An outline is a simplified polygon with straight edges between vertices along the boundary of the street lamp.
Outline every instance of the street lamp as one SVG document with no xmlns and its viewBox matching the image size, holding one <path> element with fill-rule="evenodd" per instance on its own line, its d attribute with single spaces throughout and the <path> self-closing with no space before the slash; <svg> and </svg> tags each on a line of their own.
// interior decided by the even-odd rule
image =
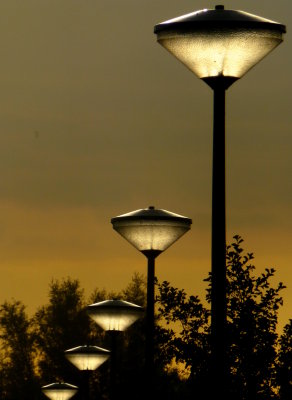
<svg viewBox="0 0 292 400">
<path fill-rule="evenodd" d="M 152 205 L 148 208 L 138 210 L 112 218 L 111 221 L 114 229 L 131 244 L 138 250 L 146 256 L 148 261 L 147 280 L 147 300 L 146 323 L 146 373 L 149 387 L 153 386 L 154 368 L 154 290 L 155 268 L 155 258 L 169 247 L 190 229 L 191 219 L 165 210 L 155 209 Z"/>
<path fill-rule="evenodd" d="M 124 331 L 131 325 L 139 318 L 140 318 L 144 311 L 143 307 L 134 304 L 126 301 L 120 300 L 107 300 L 92 304 L 87 307 L 87 311 L 89 315 L 103 330 L 108 331 Z"/>
<path fill-rule="evenodd" d="M 42 387 L 42 391 L 49 399 L 54 400 L 68 400 L 72 397 L 77 393 L 78 387 L 71 384 L 65 383 L 51 383 L 53 384 L 46 385 Z"/>
<path fill-rule="evenodd" d="M 111 398 L 112 400 L 116 399 L 116 373 L 117 363 L 116 356 L 117 352 L 116 345 L 117 334 L 125 330 L 141 317 L 144 312 L 143 307 L 134 304 L 126 301 L 114 299 L 116 300 L 107 300 L 92 304 L 87 307 L 87 311 L 90 317 L 104 330 L 110 334 L 111 342 L 111 370 L 110 377 L 111 381 L 110 385 L 111 391 Z"/>
<path fill-rule="evenodd" d="M 76 367 L 83 372 L 83 376 L 84 380 L 83 385 L 84 400 L 89 400 L 90 397 L 89 392 L 89 372 L 96 369 L 104 363 L 108 359 L 110 355 L 110 351 L 96 346 L 85 345 L 73 348 L 65 351 L 65 357 Z"/>
<path fill-rule="evenodd" d="M 65 355 L 68 360 L 76 367 L 80 370 L 86 371 L 91 370 L 95 370 L 100 366 L 108 359 L 110 355 L 110 351 L 96 346 L 84 345 L 86 346 L 81 346 L 70 349 L 65 351 Z"/>
<path fill-rule="evenodd" d="M 218 385 L 223 385 L 225 370 L 224 360 L 225 344 L 226 304 L 226 240 L 225 173 L 225 91 L 237 80 L 241 77 L 283 41 L 283 35 L 286 31 L 285 26 L 267 19 L 241 11 L 225 10 L 223 5 L 217 5 L 214 10 L 205 9 L 175 18 L 156 25 L 154 29 L 159 43 L 213 89 L 214 95 L 213 152 L 212 221 L 212 258 L 211 331 L 214 374 Z"/>
</svg>

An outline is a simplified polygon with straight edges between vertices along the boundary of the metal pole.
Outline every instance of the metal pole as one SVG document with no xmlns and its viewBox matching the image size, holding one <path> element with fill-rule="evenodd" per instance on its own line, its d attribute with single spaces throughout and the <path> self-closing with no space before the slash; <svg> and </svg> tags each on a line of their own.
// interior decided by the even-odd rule
<svg viewBox="0 0 292 400">
<path fill-rule="evenodd" d="M 83 394 L 82 398 L 85 400 L 90 400 L 90 393 L 89 386 L 90 372 L 92 371 L 88 370 L 84 370 L 82 371 L 83 379 Z"/>
<path fill-rule="evenodd" d="M 111 346 L 110 345 L 111 350 L 110 363 L 110 400 L 116 400 L 117 398 L 117 387 L 116 389 L 117 381 L 116 383 L 117 377 L 117 335 L 120 333 L 117 331 L 108 331 L 108 332 L 110 336 Z"/>
<path fill-rule="evenodd" d="M 148 390 L 152 390 L 149 388 L 153 387 L 154 373 L 154 328 L 155 330 L 154 321 L 154 291 L 155 269 L 155 260 L 156 254 L 152 254 L 151 252 L 147 254 L 148 263 L 147 278 L 147 297 L 146 320 L 146 353 L 145 358 L 146 374 L 147 380 Z"/>
<path fill-rule="evenodd" d="M 225 195 L 225 93 L 226 87 L 221 80 L 213 87 L 214 95 L 214 110 L 213 145 L 213 174 L 212 197 L 212 278 L 211 301 L 211 335 L 213 380 L 213 384 L 217 393 L 225 393 L 225 372 L 226 368 L 225 361 L 225 353 L 226 347 L 225 343 L 226 311 L 226 218 Z"/>
</svg>

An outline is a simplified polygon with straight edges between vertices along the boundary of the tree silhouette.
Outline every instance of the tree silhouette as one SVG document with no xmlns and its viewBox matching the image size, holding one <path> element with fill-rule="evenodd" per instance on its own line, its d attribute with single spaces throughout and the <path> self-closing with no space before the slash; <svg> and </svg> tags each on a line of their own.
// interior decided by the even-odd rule
<svg viewBox="0 0 292 400">
<path fill-rule="evenodd" d="M 26 400 L 31 399 L 35 399 L 37 395 L 36 379 L 34 371 L 34 357 L 35 353 L 34 342 L 34 336 L 31 327 L 31 322 L 26 314 L 24 305 L 18 301 L 6 302 L 0 307 L 0 332 L 1 354 L 1 377 L 0 386 L 1 399 L 9 400 L 22 399 Z"/>
<path fill-rule="evenodd" d="M 284 303 L 280 294 L 284 287 L 282 281 L 273 288 L 271 282 L 276 270 L 272 268 L 266 268 L 264 272 L 258 276 L 254 275 L 255 267 L 251 263 L 254 257 L 252 253 L 244 254 L 241 245 L 243 241 L 239 236 L 235 236 L 235 240 L 232 245 L 227 247 L 227 296 L 228 302 L 227 307 L 228 323 L 229 357 L 231 385 L 232 394 L 243 399 L 271 399 L 275 397 L 275 379 L 276 357 L 278 309 Z"/>
<path fill-rule="evenodd" d="M 288 324 L 284 326 L 283 332 L 279 340 L 278 366 L 277 369 L 277 383 L 278 383 L 280 399 L 285 400 L 291 399 L 292 395 L 292 320 L 290 319 Z"/>
<path fill-rule="evenodd" d="M 84 299 L 84 293 L 78 281 L 68 278 L 61 281 L 52 281 L 50 286 L 49 299 L 49 303 L 38 310 L 34 317 L 34 328 L 38 353 L 38 368 L 42 383 L 45 384 L 59 380 L 65 380 L 73 383 L 78 381 L 78 371 L 64 358 L 64 351 L 70 348 L 85 344 L 87 344 L 90 330 L 89 318 L 86 313 Z"/>
<path fill-rule="evenodd" d="M 136 273 L 126 288 L 118 293 L 96 288 L 87 300 L 78 280 L 70 278 L 52 281 L 49 287 L 48 303 L 39 308 L 31 319 L 25 314 L 25 307 L 20 301 L 5 302 L 0 307 L 0 400 L 39 399 L 41 386 L 57 380 L 67 381 L 80 387 L 82 374 L 64 356 L 64 350 L 87 343 L 110 349 L 109 335 L 88 318 L 86 308 L 89 304 L 112 298 L 119 298 L 142 306 L 146 306 L 146 295 L 145 276 Z M 239 400 L 289 400 L 292 393 L 292 320 L 285 327 L 280 338 L 276 329 L 279 308 L 282 304 L 281 292 L 284 288 L 283 283 L 273 285 L 275 270 L 271 268 L 256 276 L 253 263 L 253 254 L 243 252 L 242 239 L 236 235 L 233 242 L 227 249 L 227 352 L 229 397 Z M 211 274 L 206 279 L 206 298 L 203 302 L 197 295 L 188 296 L 184 290 L 173 287 L 167 282 L 157 283 L 156 314 L 156 330 L 155 335 L 157 377 L 154 397 L 172 400 L 206 397 L 210 382 L 210 309 Z M 118 389 L 121 396 L 131 400 L 143 395 L 145 351 L 145 319 L 141 318 L 118 337 Z M 92 398 L 109 399 L 109 363 L 107 362 L 90 375 L 90 389 Z"/>
<path fill-rule="evenodd" d="M 282 303 L 280 292 L 285 288 L 281 281 L 276 287 L 272 287 L 271 280 L 274 276 L 275 269 L 267 269 L 259 276 L 254 275 L 255 267 L 250 263 L 253 258 L 253 253 L 244 254 L 241 246 L 243 241 L 240 236 L 234 236 L 234 242 L 227 249 L 226 257 L 227 261 L 226 271 L 227 275 L 227 342 L 228 386 L 230 398 L 235 397 L 241 400 L 259 400 L 277 398 L 276 386 L 277 332 L 276 333 L 278 310 Z M 184 291 L 170 286 L 168 281 L 158 285 L 159 294 L 157 298 L 160 318 L 166 324 L 167 328 L 160 328 L 164 340 L 163 347 L 169 358 L 171 357 L 178 363 L 182 363 L 189 372 L 188 386 L 194 389 L 199 396 L 206 395 L 210 380 L 209 369 L 210 365 L 209 326 L 210 312 L 195 295 L 188 297 Z M 211 273 L 206 280 L 208 284 L 206 299 L 210 304 L 211 296 Z M 172 328 L 173 323 L 176 329 Z"/>
</svg>

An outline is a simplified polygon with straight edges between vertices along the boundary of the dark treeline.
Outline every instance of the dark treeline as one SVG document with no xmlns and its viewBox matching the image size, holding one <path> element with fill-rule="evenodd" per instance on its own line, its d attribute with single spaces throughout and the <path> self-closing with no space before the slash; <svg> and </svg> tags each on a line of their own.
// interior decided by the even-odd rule
<svg viewBox="0 0 292 400">
<path fill-rule="evenodd" d="M 145 279 L 142 275 L 135 274 L 126 288 L 119 293 L 97 289 L 87 299 L 78 281 L 70 278 L 52 281 L 49 288 L 49 303 L 41 307 L 29 318 L 21 301 L 4 302 L 0 307 L 0 400 L 36 400 L 45 398 L 41 391 L 41 386 L 58 381 L 64 381 L 82 387 L 82 374 L 64 356 L 64 351 L 73 347 L 88 344 L 110 349 L 109 337 L 87 315 L 86 306 L 92 303 L 113 298 L 123 299 L 145 307 L 146 294 Z M 252 262 L 253 253 L 243 253 L 242 238 L 235 236 L 234 241 L 227 249 L 227 300 L 228 382 L 228 397 L 240 400 L 271 400 L 290 400 L 292 396 L 292 319 L 284 328 L 281 334 L 277 332 L 278 311 L 283 302 L 282 297 L 283 283 L 273 285 L 275 270 L 271 268 L 257 276 Z M 188 296 L 184 291 L 171 286 L 168 282 L 156 283 L 156 373 L 155 398 L 166 399 L 181 399 L 206 398 L 210 382 L 210 309 L 204 305 L 210 303 L 211 276 L 206 279 L 206 304 L 196 295 Z M 118 336 L 118 364 L 117 386 L 120 398 L 137 399 L 145 388 L 144 376 L 145 322 L 142 318 Z M 90 391 L 92 399 L 109 399 L 110 364 L 107 360 L 100 368 L 90 374 Z M 81 398 L 79 392 L 74 398 Z"/>
</svg>

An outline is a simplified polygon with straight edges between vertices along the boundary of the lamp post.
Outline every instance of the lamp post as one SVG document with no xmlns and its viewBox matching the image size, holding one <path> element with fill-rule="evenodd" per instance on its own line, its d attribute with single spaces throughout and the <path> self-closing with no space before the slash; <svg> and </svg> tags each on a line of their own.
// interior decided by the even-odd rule
<svg viewBox="0 0 292 400">
<path fill-rule="evenodd" d="M 152 205 L 148 208 L 138 210 L 112 218 L 111 221 L 114 229 L 124 238 L 138 250 L 145 255 L 148 261 L 147 278 L 147 299 L 146 322 L 146 371 L 148 392 L 150 392 L 153 385 L 154 371 L 154 290 L 155 268 L 155 258 L 169 247 L 190 229 L 191 219 L 165 210 L 155 209 Z"/>
<path fill-rule="evenodd" d="M 68 400 L 74 396 L 77 393 L 78 387 L 67 383 L 51 383 L 53 384 L 49 384 L 42 387 L 42 391 L 49 399 L 54 400 Z"/>
<path fill-rule="evenodd" d="M 225 92 L 235 81 L 239 79 L 277 46 L 282 42 L 285 31 L 285 26 L 267 19 L 241 11 L 225 10 L 221 4 L 210 10 L 202 10 L 178 17 L 161 23 L 155 26 L 154 31 L 157 36 L 157 41 L 201 79 L 210 86 L 214 94 L 213 147 L 212 219 L 212 268 L 211 323 L 213 379 L 217 379 L 214 387 L 224 387 L 225 363 L 224 365 L 225 341 L 226 309 L 226 238 L 225 173 Z"/>
<path fill-rule="evenodd" d="M 92 304 L 87 307 L 87 311 L 89 315 L 99 326 L 110 334 L 111 344 L 111 371 L 110 376 L 111 400 L 115 400 L 117 398 L 116 393 L 116 379 L 117 359 L 116 361 L 117 353 L 117 344 L 116 342 L 117 336 L 120 332 L 125 330 L 132 325 L 135 321 L 141 317 L 144 311 L 143 307 L 134 304 L 126 301 L 118 300 L 107 300 Z"/>
<path fill-rule="evenodd" d="M 89 383 L 89 372 L 96 369 L 100 366 L 108 359 L 110 355 L 110 351 L 96 346 L 85 345 L 73 348 L 65 351 L 65 357 L 76 367 L 83 372 L 83 376 L 84 380 L 83 385 L 83 396 L 84 400 L 90 400 Z"/>
</svg>

